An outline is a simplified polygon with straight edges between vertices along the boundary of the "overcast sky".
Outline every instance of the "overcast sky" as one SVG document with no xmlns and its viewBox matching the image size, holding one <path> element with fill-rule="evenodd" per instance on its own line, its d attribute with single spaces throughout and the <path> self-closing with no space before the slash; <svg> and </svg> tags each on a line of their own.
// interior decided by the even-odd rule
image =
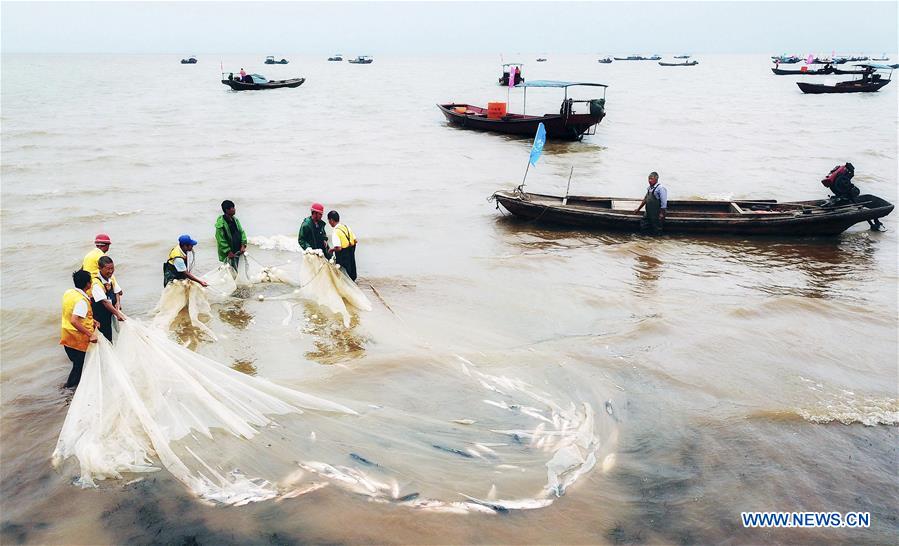
<svg viewBox="0 0 899 546">
<path fill-rule="evenodd" d="M 877 2 L 343 2 L 64 2 L 3 2 L 0 8 L 2 53 L 262 53 L 266 52 L 301 53 L 365 52 L 370 54 L 465 53 L 498 52 L 582 53 L 675 52 L 714 53 L 843 52 L 892 53 L 897 51 L 897 1 Z"/>
</svg>

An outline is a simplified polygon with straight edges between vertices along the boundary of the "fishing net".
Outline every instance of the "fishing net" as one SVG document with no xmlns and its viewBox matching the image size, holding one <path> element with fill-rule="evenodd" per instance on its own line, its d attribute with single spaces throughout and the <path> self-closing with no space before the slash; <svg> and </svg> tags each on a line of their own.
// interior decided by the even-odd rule
<svg viewBox="0 0 899 546">
<path fill-rule="evenodd" d="M 409 374 L 404 367 L 349 374 L 340 378 L 340 388 L 353 389 L 381 380 L 372 401 L 338 402 L 335 397 L 302 392 L 237 372 L 170 340 L 163 332 L 132 319 L 124 322 L 115 347 L 103 339 L 88 352 L 83 377 L 72 401 L 53 456 L 54 465 L 64 468 L 66 459 L 78 460 L 77 483 L 88 488 L 105 479 L 129 479 L 131 474 L 166 469 L 200 498 L 218 503 L 237 505 L 277 498 L 291 498 L 332 484 L 376 502 L 392 503 L 422 510 L 456 512 L 489 512 L 545 507 L 594 466 L 599 445 L 591 405 L 548 395 L 519 378 L 485 373 L 463 357 L 448 371 L 446 363 L 415 362 L 416 380 L 400 382 L 393 375 Z M 414 393 L 440 380 L 441 394 L 423 400 Z M 335 389 L 325 384 L 309 384 L 319 390 Z"/>
</svg>

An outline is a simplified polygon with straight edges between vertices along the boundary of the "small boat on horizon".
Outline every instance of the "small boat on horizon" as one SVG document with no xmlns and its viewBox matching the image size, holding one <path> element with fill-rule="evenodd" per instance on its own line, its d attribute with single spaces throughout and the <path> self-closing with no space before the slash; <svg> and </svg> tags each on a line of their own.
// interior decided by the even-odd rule
<svg viewBox="0 0 899 546">
<path fill-rule="evenodd" d="M 614 60 L 619 61 L 637 61 L 648 60 L 646 59 L 648 58 L 637 55 L 632 55 L 630 56 L 621 58 L 617 57 L 614 57 Z"/>
<path fill-rule="evenodd" d="M 545 62 L 548 60 L 545 58 L 540 57 L 542 58 L 536 58 L 536 62 Z"/>
<path fill-rule="evenodd" d="M 772 72 L 776 75 L 829 75 L 835 73 L 835 69 L 830 65 L 826 65 L 824 68 L 815 70 L 810 70 L 805 66 L 798 70 L 771 68 Z"/>
<path fill-rule="evenodd" d="M 688 59 L 692 56 L 690 55 L 678 55 L 673 57 L 673 58 L 678 59 Z"/>
<path fill-rule="evenodd" d="M 269 80 L 263 76 L 258 74 L 248 74 L 245 80 L 241 80 L 240 77 L 234 78 L 232 72 L 227 79 L 222 79 L 221 83 L 228 86 L 233 90 L 237 91 L 248 90 L 258 90 L 282 88 L 294 88 L 298 87 L 304 83 L 305 78 L 297 78 L 282 80 Z"/>
<path fill-rule="evenodd" d="M 661 66 L 694 66 L 699 64 L 699 62 L 695 60 L 690 60 L 692 61 L 688 61 L 679 63 L 669 63 L 659 61 L 661 62 L 657 63 Z"/>
<path fill-rule="evenodd" d="M 265 64 L 287 64 L 290 62 L 289 61 L 283 58 L 279 60 L 275 60 L 274 56 L 268 56 L 265 60 Z"/>
<path fill-rule="evenodd" d="M 365 55 L 361 55 L 356 57 L 355 59 L 350 59 L 347 61 L 351 64 L 371 64 L 374 60 L 369 56 Z"/>
<path fill-rule="evenodd" d="M 463 103 L 450 103 L 437 105 L 450 124 L 461 128 L 509 134 L 527 137 L 534 137 L 541 122 L 544 126 L 547 139 L 576 141 L 581 139 L 586 134 L 594 134 L 596 125 L 605 117 L 605 90 L 608 86 L 604 84 L 581 82 L 567 82 L 538 80 L 520 83 L 517 88 L 524 88 L 526 94 L 527 87 L 560 88 L 566 90 L 559 114 L 546 114 L 541 116 L 509 113 L 505 112 L 506 103 L 494 103 L 502 107 L 498 110 L 492 110 L 492 105 L 486 108 Z M 568 98 L 568 88 L 576 86 L 603 87 L 603 98 L 598 99 L 576 100 Z M 588 107 L 588 113 L 578 113 L 574 111 L 575 104 L 582 104 Z M 526 95 L 523 110 L 526 111 Z"/>
<path fill-rule="evenodd" d="M 341 53 L 340 55 L 339 53 L 332 56 L 327 59 L 329 61 L 343 61 L 343 57 Z"/>
<path fill-rule="evenodd" d="M 524 77 L 521 73 L 521 67 L 523 67 L 523 63 L 518 63 L 514 62 L 512 63 L 506 63 L 502 64 L 502 75 L 499 77 L 498 82 L 500 86 L 509 86 L 509 82 L 510 74 L 515 73 L 515 69 L 518 69 L 514 79 L 513 85 L 517 85 L 525 81 Z"/>
<path fill-rule="evenodd" d="M 186 59 L 181 59 L 180 64 L 197 64 L 197 59 L 195 56 L 191 56 Z"/>
<path fill-rule="evenodd" d="M 613 59 L 607 56 L 607 57 L 600 59 L 596 62 L 604 64 L 609 64 L 613 62 Z"/>
</svg>

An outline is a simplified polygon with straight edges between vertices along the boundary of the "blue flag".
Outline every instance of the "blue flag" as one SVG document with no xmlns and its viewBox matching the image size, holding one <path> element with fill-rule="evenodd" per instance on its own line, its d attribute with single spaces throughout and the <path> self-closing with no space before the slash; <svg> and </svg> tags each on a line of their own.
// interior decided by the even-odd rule
<svg viewBox="0 0 899 546">
<path fill-rule="evenodd" d="M 541 122 L 538 127 L 530 155 L 529 163 L 536 166 L 537 162 L 541 156 L 546 139 L 546 131 L 543 123 Z"/>
</svg>

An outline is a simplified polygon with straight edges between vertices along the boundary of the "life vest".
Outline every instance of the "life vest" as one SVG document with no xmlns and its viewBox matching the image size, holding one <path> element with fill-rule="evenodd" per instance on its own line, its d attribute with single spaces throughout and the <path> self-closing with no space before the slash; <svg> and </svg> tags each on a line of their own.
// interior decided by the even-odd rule
<svg viewBox="0 0 899 546">
<path fill-rule="evenodd" d="M 99 267 L 98 262 L 101 257 L 106 255 L 100 248 L 95 248 L 85 255 L 82 264 L 82 269 L 90 273 L 93 279 L 97 279 L 99 276 Z M 115 282 L 115 277 L 113 274 L 109 280 L 114 284 Z"/>
<path fill-rule="evenodd" d="M 73 288 L 66 291 L 63 296 L 62 305 L 61 330 L 61 337 L 60 344 L 82 352 L 86 352 L 90 344 L 90 337 L 77 330 L 71 320 L 72 314 L 76 304 L 80 301 L 85 301 L 87 304 L 87 314 L 82 321 L 83 323 L 90 332 L 94 332 L 95 326 L 92 308 L 90 300 L 83 292 Z"/>
<path fill-rule="evenodd" d="M 112 301 L 111 294 L 114 299 L 113 289 L 115 285 L 113 279 L 111 278 L 104 282 L 98 276 L 92 278 L 92 286 L 100 286 L 107 298 Z"/>
<path fill-rule="evenodd" d="M 170 252 L 167 260 L 163 265 L 163 277 L 164 286 L 166 286 L 173 280 L 187 279 L 186 271 L 193 265 L 189 263 L 187 254 L 180 248 L 180 245 L 176 245 Z M 178 272 L 173 262 L 178 258 L 182 258 L 188 268 L 185 272 Z"/>
</svg>

